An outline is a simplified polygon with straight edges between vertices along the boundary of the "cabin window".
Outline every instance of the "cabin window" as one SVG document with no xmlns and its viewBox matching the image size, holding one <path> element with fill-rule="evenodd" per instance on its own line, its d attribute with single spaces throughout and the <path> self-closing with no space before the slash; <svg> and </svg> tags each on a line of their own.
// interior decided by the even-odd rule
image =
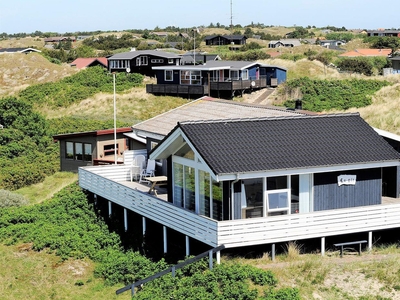
<svg viewBox="0 0 400 300">
<path fill-rule="evenodd" d="M 66 147 L 65 158 L 67 159 L 81 161 L 92 161 L 92 145 L 87 143 L 75 142 L 66 142 Z"/>
<path fill-rule="evenodd" d="M 83 160 L 83 147 L 82 143 L 75 143 L 75 160 Z"/>
<path fill-rule="evenodd" d="M 212 209 L 210 204 L 211 200 L 211 190 L 210 177 L 209 173 L 201 170 L 199 170 L 199 214 L 205 216 L 210 217 L 211 213 L 211 209 Z"/>
<path fill-rule="evenodd" d="M 184 208 L 185 208 L 194 212 L 195 210 L 195 169 L 191 167 L 187 166 L 183 166 L 183 173 L 184 195 Z"/>
<path fill-rule="evenodd" d="M 248 80 L 248 70 L 243 70 L 242 73 L 242 80 Z"/>
<path fill-rule="evenodd" d="M 86 144 L 85 142 L 84 147 L 84 161 L 92 161 L 92 145 L 90 144 Z"/>
<path fill-rule="evenodd" d="M 218 70 L 213 70 L 212 73 L 213 74 L 211 80 L 211 81 L 215 82 L 219 82 L 220 80 L 220 71 Z"/>
<path fill-rule="evenodd" d="M 291 190 L 288 187 L 289 185 L 287 176 L 278 176 L 276 177 L 271 177 L 267 178 L 267 211 L 269 216 L 278 215 L 289 214 L 289 207 Z"/>
<path fill-rule="evenodd" d="M 239 80 L 239 71 L 235 70 L 231 70 L 230 72 L 230 76 L 231 80 Z"/>
<path fill-rule="evenodd" d="M 201 71 L 181 71 L 180 74 L 181 74 L 180 79 L 182 85 L 186 84 L 189 85 L 201 85 Z"/>
<path fill-rule="evenodd" d="M 212 218 L 216 220 L 222 220 L 222 184 L 212 180 L 210 175 L 207 171 L 199 170 L 199 177 L 198 181 L 199 187 L 199 214 L 208 217 Z"/>
<path fill-rule="evenodd" d="M 104 156 L 108 156 L 115 155 L 115 145 L 113 144 L 107 144 L 109 145 L 104 145 L 103 150 Z M 119 144 L 117 142 L 116 149 L 117 154 L 118 152 Z"/>
<path fill-rule="evenodd" d="M 172 58 L 168 59 L 168 64 L 174 64 L 174 59 L 170 59 Z"/>
<path fill-rule="evenodd" d="M 148 65 L 148 57 L 146 56 L 141 56 L 137 58 L 136 61 L 137 66 L 146 65 Z"/>
<path fill-rule="evenodd" d="M 153 59 L 152 58 L 151 63 L 160 63 L 160 64 L 164 63 L 164 60 L 162 59 Z"/>
<path fill-rule="evenodd" d="M 261 177 L 256 179 L 248 179 L 242 181 L 241 198 L 242 218 L 246 218 L 263 217 L 263 185 Z"/>
<path fill-rule="evenodd" d="M 173 203 L 179 207 L 183 207 L 184 194 L 183 191 L 184 186 L 183 185 L 183 165 L 177 163 L 173 163 Z"/>
<path fill-rule="evenodd" d="M 197 213 L 200 215 L 215 219 L 216 220 L 222 220 L 223 212 L 222 214 L 223 192 L 222 182 L 217 182 L 213 180 L 208 172 L 176 162 L 173 162 L 173 201 L 174 205 L 184 208 Z M 196 185 L 197 187 L 198 194 L 196 198 Z"/>
<path fill-rule="evenodd" d="M 72 142 L 66 142 L 66 147 L 65 158 L 68 159 L 73 159 L 74 157 L 74 149 L 73 151 L 74 143 Z"/>
<path fill-rule="evenodd" d="M 173 81 L 173 71 L 171 70 L 165 70 L 165 81 Z"/>
<path fill-rule="evenodd" d="M 187 159 L 194 160 L 194 153 L 193 151 L 188 144 L 186 144 L 174 154 L 177 156 L 182 157 L 183 157 Z"/>
</svg>

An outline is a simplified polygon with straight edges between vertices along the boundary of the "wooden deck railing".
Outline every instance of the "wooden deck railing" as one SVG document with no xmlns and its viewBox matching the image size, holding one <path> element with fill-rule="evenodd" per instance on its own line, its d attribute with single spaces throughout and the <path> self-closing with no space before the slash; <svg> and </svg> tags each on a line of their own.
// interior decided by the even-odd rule
<svg viewBox="0 0 400 300">
<path fill-rule="evenodd" d="M 129 168 L 125 166 L 110 166 L 84 167 L 79 169 L 79 183 L 81 187 L 150 219 L 190 237 L 203 242 L 213 247 L 223 244 L 228 248 L 251 245 L 267 244 L 281 242 L 372 231 L 395 228 L 400 228 L 400 204 L 394 204 L 376 205 L 314 212 L 303 214 L 295 214 L 262 218 L 256 218 L 226 221 L 217 221 L 204 217 L 143 192 L 138 191 L 123 185 L 120 181 L 129 181 Z"/>
<path fill-rule="evenodd" d="M 129 170 L 129 166 L 121 166 L 111 165 L 109 166 L 86 167 L 79 169 L 79 184 L 82 188 L 141 215 L 167 227 L 177 231 L 194 239 L 199 240 L 213 247 L 218 246 L 217 239 L 217 221 L 197 215 L 190 211 L 176 206 L 171 203 L 144 192 L 133 189 L 120 182 L 130 180 Z"/>
</svg>

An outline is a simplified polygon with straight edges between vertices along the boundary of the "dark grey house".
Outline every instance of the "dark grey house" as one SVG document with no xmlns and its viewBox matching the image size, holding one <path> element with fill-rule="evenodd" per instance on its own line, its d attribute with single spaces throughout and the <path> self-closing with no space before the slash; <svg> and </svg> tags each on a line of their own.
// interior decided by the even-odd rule
<svg viewBox="0 0 400 300">
<path fill-rule="evenodd" d="M 152 67 L 157 77 L 157 84 L 150 84 L 146 85 L 146 91 L 149 93 L 165 95 L 173 95 L 196 98 L 206 95 L 219 98 L 230 99 L 236 95 L 240 95 L 246 91 L 259 89 L 269 87 L 274 87 L 286 81 L 286 69 L 276 66 L 262 64 L 257 62 L 241 61 L 230 61 L 215 60 L 209 61 L 202 65 L 188 65 L 172 66 Z"/>
<path fill-rule="evenodd" d="M 399 174 L 400 154 L 357 114 L 307 115 L 302 111 L 250 106 L 229 101 L 212 100 L 205 97 L 199 102 L 192 102 L 166 114 L 133 126 L 134 133 L 152 143 L 149 158 L 166 163 L 166 173 L 155 173 L 167 181 L 167 189 L 154 195 L 149 192 L 149 186 L 130 181 L 130 165 L 111 165 L 79 168 L 79 185 L 103 204 L 107 204 L 110 215 L 114 207 L 118 207 L 119 217 L 124 219 L 125 230 L 133 233 L 139 223 L 144 235 L 151 234 L 163 241 L 165 254 L 172 245 L 169 241 L 169 235 L 179 235 L 186 245 L 186 256 L 197 251 L 190 249 L 191 240 L 195 240 L 213 248 L 223 245 L 227 248 L 271 244 L 271 252 L 275 247 L 275 243 L 320 238 L 322 256 L 325 251 L 325 239 L 334 236 L 343 236 L 356 233 L 368 235 L 368 247 L 372 249 L 372 232 L 400 228 Z M 383 198 L 383 186 L 387 186 L 394 193 Z M 154 229 L 149 228 L 147 221 L 161 225 Z"/>
<path fill-rule="evenodd" d="M 244 35 L 213 35 L 209 36 L 204 37 L 205 44 L 210 46 L 223 45 L 242 45 L 246 44 L 247 37 Z"/>
<path fill-rule="evenodd" d="M 169 201 L 203 215 L 220 220 L 229 220 L 305 213 L 382 204 L 382 185 L 391 186 L 395 191 L 392 195 L 397 198 L 400 193 L 400 154 L 357 114 L 332 114 L 330 115 L 304 115 L 284 117 L 234 120 L 180 122 L 160 144 L 150 153 L 150 157 L 156 159 L 168 159 L 170 168 L 171 188 L 169 192 Z M 188 192 L 185 180 L 190 180 L 195 186 L 216 185 L 221 189 L 222 195 L 214 205 L 218 215 L 211 215 L 210 199 L 213 195 L 201 189 L 193 188 Z M 386 172 L 394 174 L 391 178 L 385 176 Z M 188 167 L 192 172 L 185 172 Z"/>
<path fill-rule="evenodd" d="M 367 30 L 367 36 L 371 36 L 386 37 L 400 37 L 400 30 Z"/>
<path fill-rule="evenodd" d="M 169 52 L 160 51 L 156 50 L 137 50 L 133 49 L 129 52 L 119 53 L 109 57 L 108 60 L 108 70 L 111 72 L 119 72 L 138 73 L 149 76 L 154 76 L 155 74 L 152 68 L 158 66 L 164 66 L 179 65 L 181 57 L 179 55 Z"/>
<path fill-rule="evenodd" d="M 194 51 L 190 51 L 181 55 L 181 60 L 180 65 L 185 65 L 204 64 L 210 61 L 218 60 L 222 60 L 218 54 L 211 54 L 202 52 Z"/>
</svg>

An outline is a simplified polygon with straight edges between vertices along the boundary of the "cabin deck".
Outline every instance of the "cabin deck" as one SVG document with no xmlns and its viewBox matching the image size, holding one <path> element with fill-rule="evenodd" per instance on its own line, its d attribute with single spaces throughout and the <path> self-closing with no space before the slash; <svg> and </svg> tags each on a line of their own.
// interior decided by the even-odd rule
<svg viewBox="0 0 400 300">
<path fill-rule="evenodd" d="M 196 214 L 191 211 L 174 205 L 167 201 L 166 190 L 158 186 L 158 196 L 148 193 L 150 186 L 136 182 L 130 182 L 129 167 L 125 165 L 112 165 L 108 166 L 79 167 L 79 186 L 114 203 L 176 231 L 214 247 L 224 244 L 226 248 L 275 243 L 314 238 L 318 238 L 348 234 L 374 231 L 387 229 L 400 228 L 400 199 L 382 197 L 382 204 L 358 207 L 320 211 L 308 213 L 223 221 L 218 221 Z"/>
</svg>

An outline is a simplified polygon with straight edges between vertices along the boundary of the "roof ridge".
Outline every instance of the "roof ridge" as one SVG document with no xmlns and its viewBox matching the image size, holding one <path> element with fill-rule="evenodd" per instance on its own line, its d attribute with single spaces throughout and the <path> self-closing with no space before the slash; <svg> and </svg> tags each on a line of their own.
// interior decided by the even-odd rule
<svg viewBox="0 0 400 300">
<path fill-rule="evenodd" d="M 301 114 L 293 116 L 274 116 L 268 117 L 246 118 L 238 118 L 226 119 L 204 120 L 197 120 L 179 121 L 178 123 L 179 125 L 184 124 L 182 125 L 191 124 L 221 123 L 240 122 L 252 121 L 277 120 L 302 119 L 318 118 L 325 117 L 340 117 L 361 116 L 357 111 L 353 113 L 339 113 L 331 114 L 309 115 L 301 115 Z"/>
</svg>

